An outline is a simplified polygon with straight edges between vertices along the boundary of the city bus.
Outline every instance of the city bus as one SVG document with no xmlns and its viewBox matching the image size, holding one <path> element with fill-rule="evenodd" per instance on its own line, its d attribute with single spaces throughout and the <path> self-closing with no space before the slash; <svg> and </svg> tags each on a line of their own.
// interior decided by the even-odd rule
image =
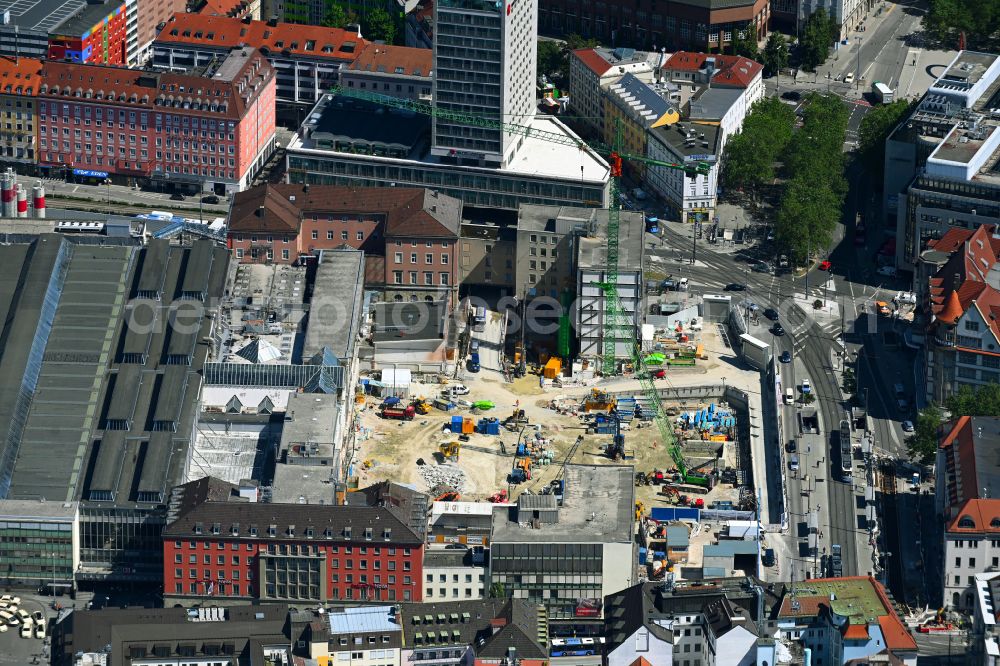
<svg viewBox="0 0 1000 666">
<path fill-rule="evenodd" d="M 583 638 L 553 638 L 551 641 L 550 656 L 554 657 L 575 656 L 591 656 L 597 654 L 596 638 L 586 637 Z"/>
</svg>

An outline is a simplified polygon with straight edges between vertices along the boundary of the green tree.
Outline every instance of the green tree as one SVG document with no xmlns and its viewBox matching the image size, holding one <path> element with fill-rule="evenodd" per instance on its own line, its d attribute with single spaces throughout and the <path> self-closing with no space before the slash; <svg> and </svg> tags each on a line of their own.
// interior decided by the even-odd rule
<svg viewBox="0 0 1000 666">
<path fill-rule="evenodd" d="M 343 29 L 349 24 L 357 21 L 355 14 L 340 3 L 331 2 L 327 4 L 327 12 L 323 19 L 322 24 L 325 27 L 339 28 Z"/>
<path fill-rule="evenodd" d="M 386 10 L 380 7 L 376 7 L 367 13 L 362 22 L 363 26 L 363 33 L 366 39 L 373 40 L 380 40 L 387 44 L 393 44 L 397 34 L 397 26 L 393 19 Z"/>
<path fill-rule="evenodd" d="M 913 434 L 905 439 L 909 455 L 921 464 L 927 464 L 934 460 L 938 448 L 939 432 L 942 421 L 942 413 L 938 407 L 932 405 L 919 412 Z"/>
<path fill-rule="evenodd" d="M 559 73 L 563 70 L 567 59 L 567 55 L 560 46 L 558 42 L 550 40 L 538 40 L 537 47 L 537 74 L 539 77 L 543 76 L 550 77 L 554 74 Z"/>
<path fill-rule="evenodd" d="M 594 48 L 601 45 L 598 40 L 591 38 L 586 38 L 576 33 L 572 33 L 565 38 L 565 48 L 567 52 L 582 48 Z"/>
<path fill-rule="evenodd" d="M 489 596 L 492 598 L 506 598 L 506 593 L 504 584 L 500 582 L 493 582 L 490 587 Z"/>
<path fill-rule="evenodd" d="M 730 45 L 732 55 L 747 57 L 755 60 L 759 58 L 759 50 L 753 25 L 748 25 L 741 29 L 734 31 L 733 38 Z"/>
<path fill-rule="evenodd" d="M 974 389 L 966 385 L 962 387 L 945 401 L 945 406 L 953 417 L 964 416 L 1000 416 L 1000 384 L 986 384 Z"/>
<path fill-rule="evenodd" d="M 888 104 L 872 108 L 864 117 L 860 125 L 858 133 L 858 150 L 867 171 L 872 177 L 869 182 L 873 182 L 876 188 L 881 189 L 884 173 L 885 147 L 886 141 L 892 132 L 909 114 L 914 104 L 900 99 Z"/>
<path fill-rule="evenodd" d="M 799 57 L 803 68 L 807 71 L 815 71 L 816 67 L 826 61 L 829 51 L 839 32 L 839 27 L 823 8 L 819 8 L 808 18 L 802 32 L 799 49 Z"/>
<path fill-rule="evenodd" d="M 729 139 L 726 145 L 722 168 L 722 177 L 726 187 L 742 190 L 749 190 L 752 195 L 760 187 L 772 181 L 775 175 L 775 164 L 791 139 L 795 118 L 794 110 L 775 97 L 766 97 L 755 103 L 750 113 L 744 120 L 741 130 Z"/>
<path fill-rule="evenodd" d="M 967 3 L 962 0 L 932 0 L 930 6 L 923 19 L 923 28 L 932 36 L 944 42 L 954 44 L 957 40 L 958 34 L 964 30 L 967 34 L 974 31 L 974 19 L 967 7 Z M 981 2 L 985 5 L 989 2 Z"/>
<path fill-rule="evenodd" d="M 761 56 L 761 61 L 764 66 L 766 76 L 773 76 L 788 65 L 789 57 L 789 51 L 787 42 L 782 34 L 772 31 L 769 35 Z"/>
</svg>

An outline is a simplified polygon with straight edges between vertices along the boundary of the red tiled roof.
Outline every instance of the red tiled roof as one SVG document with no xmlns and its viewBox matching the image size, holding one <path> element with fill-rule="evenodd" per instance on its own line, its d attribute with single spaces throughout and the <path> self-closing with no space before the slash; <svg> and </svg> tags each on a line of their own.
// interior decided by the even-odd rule
<svg viewBox="0 0 1000 666">
<path fill-rule="evenodd" d="M 951 291 L 937 316 L 938 319 L 946 323 L 953 324 L 961 317 L 964 312 L 957 291 Z"/>
<path fill-rule="evenodd" d="M 967 534 L 1000 534 L 1000 499 L 982 499 L 974 498 L 966 501 L 956 513 L 954 518 L 949 522 L 946 528 L 946 533 Z"/>
<path fill-rule="evenodd" d="M 737 56 L 699 53 L 680 51 L 671 55 L 664 64 L 662 69 L 672 71 L 698 71 L 704 68 L 706 59 L 714 58 L 716 72 L 712 78 L 712 83 L 736 87 L 746 88 L 763 69 L 763 65 L 748 58 Z"/>
<path fill-rule="evenodd" d="M 41 72 L 40 97 L 64 101 L 69 97 L 82 98 L 96 104 L 130 105 L 144 108 L 171 107 L 177 112 L 205 117 L 241 118 L 259 90 L 274 77 L 274 70 L 270 63 L 255 50 L 249 50 L 250 55 L 239 69 L 226 78 L 212 78 L 169 72 L 152 72 L 100 65 L 46 60 Z M 240 92 L 240 85 L 249 74 L 249 83 Z"/>
<path fill-rule="evenodd" d="M 867 625 L 857 624 L 849 624 L 843 634 L 844 638 L 850 640 L 867 640 L 869 637 Z"/>
<path fill-rule="evenodd" d="M 590 70 L 599 77 L 603 75 L 612 68 L 612 64 L 599 55 L 594 48 L 581 48 L 573 51 L 573 54 Z"/>
<path fill-rule="evenodd" d="M 0 92 L 11 94 L 18 94 L 28 96 L 37 95 L 40 84 L 40 74 L 42 67 L 42 61 L 37 59 L 23 57 L 17 58 L 0 56 Z"/>
<path fill-rule="evenodd" d="M 250 12 L 251 7 L 246 0 L 201 0 L 200 4 L 194 9 L 194 13 L 205 15 L 211 15 L 241 18 Z"/>
<path fill-rule="evenodd" d="M 266 55 L 273 53 L 284 53 L 343 61 L 353 61 L 368 43 L 355 33 L 337 28 L 286 23 L 279 23 L 271 27 L 267 22 L 191 13 L 175 13 L 156 37 L 156 43 L 192 44 L 227 49 L 244 44 L 253 44 Z"/>
<path fill-rule="evenodd" d="M 385 215 L 384 236 L 424 237 L 429 238 L 456 238 L 461 216 L 461 201 L 421 188 L 398 188 L 322 186 L 306 186 L 280 183 L 257 186 L 237 194 L 234 199 L 229 225 L 231 231 L 246 232 L 276 230 L 266 225 L 289 226 L 294 216 L 296 233 L 305 213 L 373 213 Z M 273 217 L 266 212 L 262 218 L 257 212 L 261 206 L 274 211 Z M 455 229 L 448 228 L 454 222 Z"/>
<path fill-rule="evenodd" d="M 639 657 L 628 665 L 630 666 L 653 666 L 652 663 L 643 657 Z"/>
<path fill-rule="evenodd" d="M 347 68 L 356 71 L 383 72 L 390 74 L 404 74 L 410 76 L 417 76 L 430 77 L 433 65 L 433 53 L 431 49 L 417 48 L 379 44 L 368 44 L 352 63 Z"/>
</svg>

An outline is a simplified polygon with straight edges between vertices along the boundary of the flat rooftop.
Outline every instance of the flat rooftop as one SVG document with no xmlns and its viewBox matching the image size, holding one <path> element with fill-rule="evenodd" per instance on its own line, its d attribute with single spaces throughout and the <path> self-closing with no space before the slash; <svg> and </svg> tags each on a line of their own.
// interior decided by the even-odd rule
<svg viewBox="0 0 1000 666">
<path fill-rule="evenodd" d="M 87 6 L 86 0 L 42 0 L 38 2 L 33 2 L 22 0 L 0 0 L 0 15 L 5 11 L 10 11 L 11 23 L 23 30 L 35 30 L 48 33 L 65 21 Z M 103 5 L 104 13 L 108 14 L 108 8 Z"/>
<path fill-rule="evenodd" d="M 718 155 L 718 145 L 721 132 L 719 126 L 692 122 L 680 122 L 670 126 L 655 128 L 651 131 L 664 143 L 668 145 L 678 154 L 684 157 L 690 157 L 703 155 L 712 156 Z"/>
<path fill-rule="evenodd" d="M 430 154 L 430 146 L 415 129 L 408 130 L 409 138 L 395 136 L 398 128 L 414 126 L 425 120 L 408 112 L 379 112 L 375 118 L 370 111 L 360 120 L 350 114 L 343 116 L 348 106 L 327 96 L 316 106 L 304 125 L 310 135 L 304 139 L 302 131 L 296 133 L 288 145 L 289 150 L 313 150 L 323 152 L 338 152 L 329 147 L 323 148 L 311 134 L 316 131 L 340 137 L 352 132 L 357 143 L 404 143 L 410 141 L 411 152 L 407 158 L 389 158 L 366 154 L 357 156 L 366 160 L 390 159 L 426 165 L 446 165 L 457 172 L 496 172 L 496 169 L 450 164 Z M 609 166 L 603 158 L 588 147 L 583 141 L 558 119 L 550 116 L 536 115 L 526 125 L 536 132 L 550 133 L 552 140 L 534 136 L 528 136 L 504 172 L 539 177 L 598 183 L 607 183 L 609 176 Z M 382 134 L 389 131 L 393 132 L 395 141 L 389 142 Z"/>
<path fill-rule="evenodd" d="M 518 212 L 517 228 L 518 232 L 543 232 L 563 235 L 572 233 L 574 229 L 587 226 L 594 223 L 600 211 L 596 209 L 567 206 L 554 206 L 532 205 L 525 204 L 519 207 Z M 604 220 L 606 225 L 607 216 L 605 211 Z"/>
<path fill-rule="evenodd" d="M 971 162 L 980 150 L 984 148 L 998 129 L 997 125 L 982 125 L 978 133 L 956 126 L 938 146 L 929 158 L 964 164 Z"/>
<path fill-rule="evenodd" d="M 90 31 L 94 26 L 98 24 L 120 7 L 124 11 L 124 2 L 113 1 L 97 4 L 81 3 L 80 10 L 73 14 L 66 20 L 61 23 L 51 32 L 69 36 L 81 36 Z M 68 9 L 70 4 L 63 5 L 64 11 Z"/>
<path fill-rule="evenodd" d="M 327 250 L 322 252 L 322 256 L 316 269 L 314 285 L 305 334 L 304 357 L 308 359 L 326 348 L 345 363 L 353 357 L 360 330 L 365 268 L 364 252 L 353 250 Z"/>
<path fill-rule="evenodd" d="M 50 519 L 59 519 L 72 520 L 77 514 L 79 507 L 79 502 L 50 502 L 34 500 L 0 500 L 0 520 L 13 519 L 21 521 L 35 519 L 43 520 Z"/>
<path fill-rule="evenodd" d="M 628 543 L 632 541 L 634 501 L 634 467 L 621 465 L 592 465 L 566 464 L 564 473 L 565 487 L 563 505 L 558 508 L 558 523 L 545 523 L 538 530 L 516 521 L 517 507 L 498 506 L 494 510 L 493 543 L 515 543 L 540 540 L 573 543 Z"/>
<path fill-rule="evenodd" d="M 976 84 L 984 75 L 1000 55 L 970 51 L 962 51 L 936 83 L 952 81 L 966 84 L 970 86 Z"/>
<path fill-rule="evenodd" d="M 620 217 L 618 259 L 619 270 L 641 270 L 645 227 L 643 213 L 622 211 Z M 577 252 L 577 264 L 581 269 L 600 268 L 607 266 L 608 242 L 607 211 L 602 209 L 599 213 L 601 222 L 596 225 L 596 234 L 580 236 Z"/>
</svg>

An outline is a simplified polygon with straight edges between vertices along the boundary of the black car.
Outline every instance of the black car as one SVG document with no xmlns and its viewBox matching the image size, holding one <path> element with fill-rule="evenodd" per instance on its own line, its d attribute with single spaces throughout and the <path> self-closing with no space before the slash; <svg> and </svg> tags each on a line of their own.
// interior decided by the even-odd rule
<svg viewBox="0 0 1000 666">
<path fill-rule="evenodd" d="M 777 323 L 772 326 L 771 331 L 775 336 L 782 336 L 786 333 L 783 328 L 780 324 Z"/>
<path fill-rule="evenodd" d="M 725 291 L 744 291 L 747 287 L 743 284 L 739 283 L 731 283 L 726 285 Z"/>
<path fill-rule="evenodd" d="M 170 200 L 179 201 L 183 201 L 185 198 L 183 194 L 178 193 L 174 193 L 170 195 Z"/>
<path fill-rule="evenodd" d="M 779 313 L 775 309 L 771 308 L 764 309 L 764 316 L 768 319 L 776 322 L 779 318 Z"/>
<path fill-rule="evenodd" d="M 215 195 L 209 195 L 205 196 L 201 199 L 202 203 L 211 204 L 218 204 L 220 201 L 219 197 Z"/>
<path fill-rule="evenodd" d="M 786 452 L 793 453 L 797 452 L 797 444 L 795 440 L 789 440 L 786 446 Z"/>
<path fill-rule="evenodd" d="M 781 94 L 781 99 L 792 101 L 799 101 L 801 98 L 801 93 L 797 91 L 788 91 Z"/>
<path fill-rule="evenodd" d="M 780 355 L 779 359 L 781 363 L 789 363 L 793 360 L 790 352 L 786 350 Z"/>
</svg>

